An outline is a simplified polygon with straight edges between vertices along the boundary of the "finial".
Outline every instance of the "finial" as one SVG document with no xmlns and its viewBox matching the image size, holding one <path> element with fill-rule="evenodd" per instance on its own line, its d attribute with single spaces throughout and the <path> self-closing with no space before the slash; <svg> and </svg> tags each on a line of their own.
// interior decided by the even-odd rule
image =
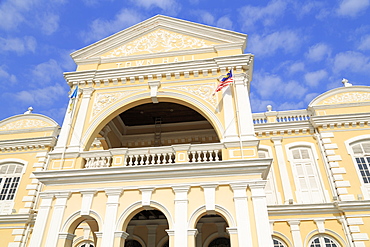
<svg viewBox="0 0 370 247">
<path fill-rule="evenodd" d="M 268 112 L 271 112 L 272 110 L 272 106 L 271 105 L 267 105 L 267 107 L 266 107 Z"/>
<path fill-rule="evenodd" d="M 29 107 L 27 111 L 25 112 L 24 113 L 24 114 L 28 114 L 32 113 L 33 109 L 33 107 Z"/>
<path fill-rule="evenodd" d="M 346 87 L 352 86 L 352 84 L 347 81 L 349 80 L 344 78 L 343 77 L 342 82 L 345 88 Z"/>
</svg>

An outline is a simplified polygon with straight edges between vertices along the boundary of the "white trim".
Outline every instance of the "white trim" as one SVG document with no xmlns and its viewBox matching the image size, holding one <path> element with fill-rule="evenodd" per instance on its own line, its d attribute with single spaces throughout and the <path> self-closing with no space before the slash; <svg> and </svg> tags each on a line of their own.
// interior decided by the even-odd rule
<svg viewBox="0 0 370 247">
<path fill-rule="evenodd" d="M 66 219 L 63 224 L 61 228 L 61 232 L 68 232 L 69 228 L 73 222 L 79 218 L 83 218 L 84 217 L 80 215 L 81 211 L 79 210 L 71 214 Z M 96 211 L 90 210 L 90 212 L 89 216 L 91 216 L 97 223 L 100 232 L 102 230 L 103 226 L 103 222 L 101 217 Z M 67 205 L 68 207 L 68 202 Z"/>
<path fill-rule="evenodd" d="M 293 245 L 289 238 L 287 237 L 282 233 L 278 231 L 273 231 L 272 237 L 274 240 L 274 236 L 278 239 L 282 240 L 287 247 L 289 247 L 293 246 Z"/>
<path fill-rule="evenodd" d="M 319 233 L 317 229 L 314 230 L 313 230 L 306 235 L 304 242 L 304 246 L 305 246 L 309 247 L 309 243 L 317 236 L 325 236 L 334 241 L 334 242 L 337 246 L 338 247 L 342 247 L 347 246 L 347 244 L 340 235 L 333 231 L 326 228 L 324 233 Z M 339 240 L 340 242 L 337 241 Z M 342 243 L 344 244 L 341 244 Z"/>
<path fill-rule="evenodd" d="M 188 222 L 188 229 L 195 229 L 198 222 L 202 215 L 206 213 L 206 207 L 207 206 L 203 205 L 194 210 L 190 215 Z M 230 211 L 223 207 L 217 204 L 215 206 L 215 211 L 222 217 L 223 217 L 227 224 L 228 224 L 229 228 L 235 228 L 236 226 L 236 222 L 233 216 L 230 212 Z"/>
<path fill-rule="evenodd" d="M 317 178 L 319 193 L 321 194 L 323 202 L 328 202 L 330 201 L 328 197 L 328 191 L 325 189 L 323 181 L 323 177 L 320 171 L 318 163 L 319 158 L 316 150 L 316 146 L 314 143 L 308 142 L 294 142 L 285 145 L 285 150 L 287 155 L 288 161 L 290 164 L 292 171 L 296 189 L 296 197 L 297 201 L 300 201 L 300 190 L 299 181 L 296 179 L 298 178 L 294 164 L 295 163 L 292 154 L 292 149 L 301 147 L 308 148 L 313 156 L 312 162 L 313 170 Z"/>
<path fill-rule="evenodd" d="M 347 152 L 351 157 L 352 161 L 358 176 L 361 186 L 361 191 L 363 195 L 365 200 L 366 200 L 370 199 L 370 184 L 364 183 L 363 178 L 360 171 L 357 163 L 356 158 L 354 155 L 352 147 L 354 144 L 363 142 L 368 140 L 369 142 L 370 140 L 370 134 L 365 134 L 367 135 L 360 135 L 349 139 L 345 141 L 344 142 Z"/>
</svg>

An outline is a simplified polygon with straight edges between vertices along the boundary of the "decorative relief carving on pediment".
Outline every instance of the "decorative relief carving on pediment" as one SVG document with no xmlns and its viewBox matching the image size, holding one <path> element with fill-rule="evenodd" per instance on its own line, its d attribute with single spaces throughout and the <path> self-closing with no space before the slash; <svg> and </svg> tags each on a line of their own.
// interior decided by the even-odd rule
<svg viewBox="0 0 370 247">
<path fill-rule="evenodd" d="M 53 126 L 48 123 L 41 120 L 35 119 L 22 119 L 24 120 L 20 120 L 3 125 L 5 126 L 0 127 L 0 131 L 13 130 L 14 130 L 37 128 L 38 128 L 48 127 Z"/>
<path fill-rule="evenodd" d="M 216 96 L 213 96 L 213 94 L 215 90 L 215 86 L 213 83 L 209 83 L 209 84 L 190 85 L 184 86 L 176 86 L 168 87 L 168 88 L 177 90 L 182 91 L 188 92 L 190 94 L 195 95 L 201 98 L 215 107 L 217 106 Z"/>
<path fill-rule="evenodd" d="M 363 102 L 370 101 L 370 93 L 352 92 L 350 93 L 345 93 L 333 96 L 321 102 L 320 105 L 338 104 L 351 103 Z"/>
<path fill-rule="evenodd" d="M 205 40 L 200 39 L 183 35 L 182 34 L 174 33 L 159 29 L 159 30 L 153 32 L 138 39 L 121 46 L 115 49 L 101 58 L 106 58 L 126 56 L 132 55 L 136 53 L 153 53 L 166 52 L 175 50 L 192 49 L 199 48 L 210 47 Z"/>
<path fill-rule="evenodd" d="M 117 101 L 129 95 L 137 92 L 141 90 L 136 90 L 134 91 L 132 90 L 130 91 L 113 92 L 107 93 L 98 93 L 95 98 L 95 100 L 93 106 L 92 118 L 98 114 L 100 112 L 107 107 L 111 105 Z"/>
</svg>

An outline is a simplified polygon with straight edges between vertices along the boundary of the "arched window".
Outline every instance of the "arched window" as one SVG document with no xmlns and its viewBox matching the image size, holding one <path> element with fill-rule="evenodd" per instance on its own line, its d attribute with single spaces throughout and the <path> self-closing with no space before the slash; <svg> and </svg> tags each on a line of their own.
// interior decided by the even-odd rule
<svg viewBox="0 0 370 247">
<path fill-rule="evenodd" d="M 13 207 L 13 201 L 18 187 L 23 169 L 23 165 L 18 163 L 6 163 L 4 164 L 0 164 L 0 214 L 10 214 Z"/>
<path fill-rule="evenodd" d="M 335 240 L 330 237 L 326 235 L 315 235 L 310 241 L 308 246 L 311 247 L 340 247 L 340 246 Z"/>
<path fill-rule="evenodd" d="M 273 247 L 287 247 L 287 246 L 283 241 L 279 239 L 274 237 L 273 240 Z"/>
<path fill-rule="evenodd" d="M 357 164 L 359 172 L 360 172 L 363 182 L 367 184 L 370 184 L 370 141 L 364 141 L 362 142 L 353 144 L 351 147 L 352 147 L 353 154 Z"/>
<path fill-rule="evenodd" d="M 323 193 L 321 186 L 320 179 L 317 168 L 317 165 L 312 152 L 311 147 L 301 146 L 290 148 L 290 161 L 292 165 L 293 173 L 295 181 L 297 201 L 300 203 L 317 203 L 324 202 L 324 198 Z"/>
</svg>

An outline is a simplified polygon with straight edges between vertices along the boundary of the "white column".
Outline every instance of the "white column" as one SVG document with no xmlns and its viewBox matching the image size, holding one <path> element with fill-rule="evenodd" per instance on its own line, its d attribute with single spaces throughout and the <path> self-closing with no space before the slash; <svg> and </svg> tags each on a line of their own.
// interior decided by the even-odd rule
<svg viewBox="0 0 370 247">
<path fill-rule="evenodd" d="M 45 236 L 45 229 L 49 215 L 50 209 L 53 201 L 54 195 L 55 194 L 47 193 L 41 193 L 40 196 L 42 199 L 37 215 L 36 220 L 34 227 L 32 236 L 30 241 L 30 245 L 28 246 L 42 246 L 42 242 L 43 236 Z"/>
<path fill-rule="evenodd" d="M 291 187 L 290 183 L 290 179 L 288 175 L 287 167 L 284 156 L 284 151 L 282 145 L 282 137 L 274 137 L 270 139 L 273 141 L 275 149 L 275 153 L 277 158 L 277 161 L 279 168 L 282 184 L 284 196 L 284 204 L 289 204 L 289 200 L 293 200 L 292 190 Z"/>
<path fill-rule="evenodd" d="M 105 192 L 108 197 L 106 205 L 106 209 L 104 222 L 102 239 L 102 243 L 104 243 L 104 246 L 113 246 L 114 238 L 115 226 L 117 215 L 117 211 L 119 204 L 119 200 L 123 190 L 121 189 L 107 189 Z"/>
<path fill-rule="evenodd" d="M 114 235 L 115 239 L 114 243 L 114 247 L 123 247 L 126 239 L 129 235 L 127 232 L 121 231 L 117 231 L 119 232 L 115 232 Z"/>
<path fill-rule="evenodd" d="M 247 184 L 241 183 L 230 184 L 230 185 L 234 193 L 234 202 L 236 214 L 237 228 L 239 246 L 253 246 L 251 231 L 251 227 L 250 222 L 248 204 L 246 191 L 247 187 Z M 229 233 L 231 229 L 230 227 Z"/>
<path fill-rule="evenodd" d="M 82 147 L 80 147 L 80 142 L 82 137 L 82 133 L 85 122 L 87 116 L 88 108 L 92 93 L 93 93 L 95 89 L 91 88 L 86 88 L 82 89 L 83 94 L 80 106 L 78 110 L 76 108 L 76 113 L 73 114 L 77 118 L 74 126 L 71 138 L 71 142 L 69 146 L 69 150 L 72 151 L 81 151 Z"/>
<path fill-rule="evenodd" d="M 234 108 L 234 100 L 232 96 L 232 85 L 231 85 L 226 88 L 222 89 L 223 98 L 222 100 L 223 104 L 223 108 L 225 124 L 225 132 L 223 137 L 226 142 L 239 141 L 238 136 L 236 122 L 236 114 Z"/>
<path fill-rule="evenodd" d="M 215 214 L 215 190 L 218 185 L 216 184 L 209 184 L 207 185 L 202 185 L 201 187 L 203 188 L 204 192 L 206 208 L 207 214 Z"/>
<path fill-rule="evenodd" d="M 155 247 L 156 239 L 156 231 L 158 226 L 156 225 L 146 225 L 146 226 L 148 230 L 148 242 L 147 247 Z"/>
<path fill-rule="evenodd" d="M 270 224 L 268 217 L 267 205 L 266 196 L 264 190 L 265 185 L 267 181 L 260 181 L 249 185 L 252 193 L 252 200 L 254 212 L 256 226 L 258 242 L 258 246 L 268 247 L 268 246 L 272 247 L 273 243 L 271 235 Z"/>
<path fill-rule="evenodd" d="M 54 208 L 51 219 L 51 222 L 47 236 L 46 242 L 46 246 L 55 246 L 57 245 L 59 232 L 61 227 L 64 214 L 67 203 L 68 198 L 69 198 L 71 193 L 69 192 L 60 192 L 62 193 L 57 193 L 55 194 L 56 200 L 55 204 L 53 208 Z"/>
<path fill-rule="evenodd" d="M 248 81 L 247 77 L 245 73 L 239 74 L 234 74 L 235 89 L 234 94 L 235 92 L 235 99 L 237 103 L 238 118 L 240 134 L 242 140 L 256 139 L 255 135 L 254 128 L 252 113 L 250 102 L 248 86 Z"/>
<path fill-rule="evenodd" d="M 300 226 L 300 221 L 298 220 L 294 220 L 292 221 L 288 221 L 288 223 L 290 226 L 291 231 L 293 240 L 293 243 L 294 247 L 301 247 L 303 246 L 302 241 L 300 230 L 299 224 Z"/>
<path fill-rule="evenodd" d="M 174 226 L 175 234 L 175 239 L 174 245 L 177 247 L 187 247 L 187 229 L 187 225 L 188 197 L 188 193 L 190 186 L 175 186 L 173 187 L 172 187 L 175 193 L 175 228 Z"/>
</svg>

